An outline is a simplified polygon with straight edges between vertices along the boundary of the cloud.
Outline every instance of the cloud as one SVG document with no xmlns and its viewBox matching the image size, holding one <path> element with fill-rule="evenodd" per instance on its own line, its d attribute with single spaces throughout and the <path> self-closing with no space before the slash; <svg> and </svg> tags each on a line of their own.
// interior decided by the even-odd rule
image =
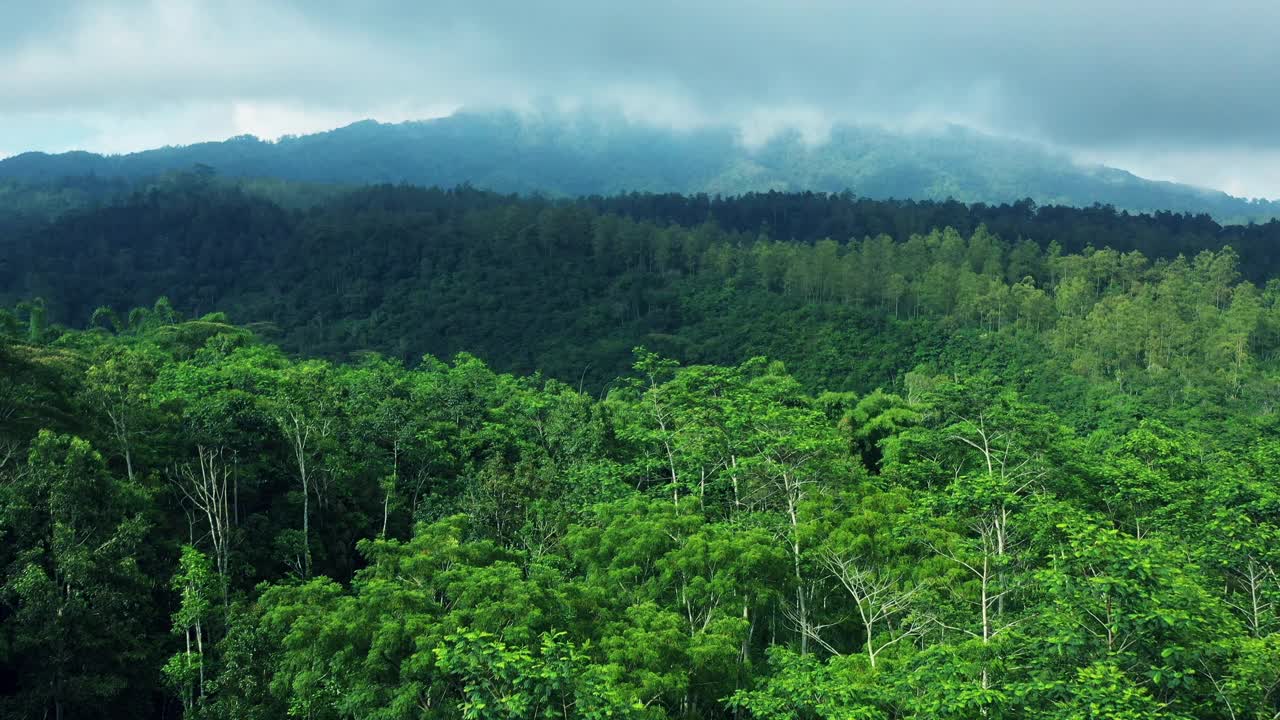
<svg viewBox="0 0 1280 720">
<path fill-rule="evenodd" d="M 748 144 L 788 126 L 819 143 L 834 122 L 855 121 L 910 128 L 953 122 L 1050 144 L 1093 159 L 1125 158 L 1181 176 L 1207 170 L 1202 182 L 1280 196 L 1280 182 L 1257 161 L 1280 152 L 1280 45 L 1280 4 L 1251 0 L 1128 2 L 1021 3 L 1011 0 L 840 2 L 833 0 L 738 0 L 618 2 L 595 0 L 450 0 L 353 3 L 337 0 L 296 0 L 273 3 L 238 0 L 9 3 L 0 13 L 0 129 L 20 118 L 87 118 L 84 142 L 116 139 L 114 146 L 174 138 L 197 139 L 250 126 L 273 133 L 300 132 L 361 117 L 402 118 L 461 105 L 531 108 L 550 101 L 560 107 L 609 106 L 636 120 L 683 128 L 715 122 L 738 123 Z"/>
</svg>

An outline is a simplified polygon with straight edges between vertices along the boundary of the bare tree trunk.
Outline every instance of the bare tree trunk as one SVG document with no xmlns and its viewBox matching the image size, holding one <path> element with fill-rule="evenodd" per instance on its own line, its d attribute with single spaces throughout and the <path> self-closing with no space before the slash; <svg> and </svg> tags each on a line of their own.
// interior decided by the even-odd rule
<svg viewBox="0 0 1280 720">
<path fill-rule="evenodd" d="M 202 629 L 201 622 L 197 619 L 195 627 L 199 668 L 199 674 L 198 697 L 203 697 L 205 680 L 204 671 L 204 657 L 203 648 Z"/>
<path fill-rule="evenodd" d="M 304 578 L 309 578 L 311 573 L 311 555 L 309 543 L 309 502 L 310 488 L 308 478 L 305 469 L 305 460 L 300 460 L 301 483 L 304 497 L 302 518 L 303 522 L 304 556 L 304 570 L 303 574 Z"/>
<path fill-rule="evenodd" d="M 389 511 L 390 492 L 387 492 L 384 497 L 383 510 L 383 517 L 380 537 L 384 538 L 386 537 Z"/>
<path fill-rule="evenodd" d="M 739 480 L 737 474 L 737 468 L 736 455 L 731 455 L 731 466 L 733 469 L 730 474 L 734 498 L 734 511 L 735 515 L 742 510 L 742 504 L 740 499 Z"/>
<path fill-rule="evenodd" d="M 191 629 L 188 627 L 184 635 L 186 647 L 185 651 L 186 657 L 186 667 L 190 668 L 191 665 L 190 660 L 192 654 L 191 645 Z M 184 706 L 189 710 L 194 703 L 194 698 L 195 694 L 193 689 L 188 686 L 183 701 Z"/>
<path fill-rule="evenodd" d="M 800 563 L 801 557 L 801 547 L 799 538 L 797 505 L 798 499 L 791 491 L 791 482 L 784 473 L 784 482 L 788 490 L 787 495 L 787 509 L 791 530 L 790 544 L 792 553 L 794 577 L 796 584 L 796 593 L 798 620 L 801 630 L 801 654 L 806 655 L 808 651 L 809 631 L 810 624 Z"/>
<path fill-rule="evenodd" d="M 311 492 L 311 479 L 307 462 L 308 444 L 311 433 L 311 427 L 303 423 L 296 412 L 290 411 L 281 423 L 284 431 L 292 446 L 298 468 L 299 480 L 303 494 L 302 528 L 303 532 L 303 554 L 302 573 L 304 578 L 310 578 L 312 561 L 309 538 L 309 500 Z"/>
<path fill-rule="evenodd" d="M 237 527 L 239 526 L 238 505 L 238 482 L 239 474 L 238 451 L 233 451 L 233 499 L 232 503 L 233 513 L 233 524 Z"/>
<path fill-rule="evenodd" d="M 395 489 L 398 484 L 398 455 L 399 441 L 397 438 L 393 443 L 393 471 L 390 484 L 386 489 L 384 495 L 382 528 L 381 533 L 381 537 L 385 538 L 387 531 L 389 511 L 389 504 Z"/>
<path fill-rule="evenodd" d="M 126 463 L 127 478 L 131 482 L 135 479 L 128 433 L 128 429 L 125 419 L 125 415 L 123 409 L 115 409 L 108 407 L 107 412 L 108 417 L 112 424 L 113 430 L 120 447 Z"/>
<path fill-rule="evenodd" d="M 197 446 L 197 469 L 193 470 L 189 463 L 171 473 L 171 480 L 204 518 L 208 526 L 208 534 L 219 579 L 224 609 L 228 607 L 228 584 L 231 526 L 231 503 L 229 492 L 232 472 L 222 460 L 223 451 Z"/>
<path fill-rule="evenodd" d="M 866 653 L 871 667 L 875 669 L 879 652 L 903 640 L 920 634 L 920 629 L 913 621 L 893 627 L 893 617 L 906 615 L 911 610 L 913 597 L 919 588 L 901 589 L 897 587 L 897 578 L 881 574 L 876 570 L 862 567 L 854 560 L 830 554 L 825 559 L 825 564 L 837 581 L 848 592 L 856 607 L 862 624 L 866 643 Z M 882 625 L 890 631 L 887 639 L 877 645 L 876 640 L 877 627 Z"/>
</svg>

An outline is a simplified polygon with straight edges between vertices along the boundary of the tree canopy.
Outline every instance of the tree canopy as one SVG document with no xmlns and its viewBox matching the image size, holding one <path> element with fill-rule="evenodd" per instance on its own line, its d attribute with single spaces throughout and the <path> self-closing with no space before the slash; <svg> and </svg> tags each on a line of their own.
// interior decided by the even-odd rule
<svg viewBox="0 0 1280 720">
<path fill-rule="evenodd" d="M 1163 254 L 1007 239 L 993 224 L 797 242 L 701 220 L 692 225 L 635 218 L 620 199 L 564 203 L 498 197 L 472 190 L 371 189 L 308 211 L 286 210 L 253 194 L 209 184 L 137 196 L 122 205 L 68 216 L 19 241 L 28 257 L 0 326 L 0 716 L 254 718 L 924 718 L 1272 720 L 1280 708 L 1280 493 L 1275 482 L 1280 287 L 1245 264 L 1234 245 Z"/>
</svg>

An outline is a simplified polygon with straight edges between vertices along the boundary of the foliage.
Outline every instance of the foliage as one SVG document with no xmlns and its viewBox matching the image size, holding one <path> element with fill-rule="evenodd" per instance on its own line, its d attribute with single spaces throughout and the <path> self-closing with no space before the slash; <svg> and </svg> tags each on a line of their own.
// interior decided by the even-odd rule
<svg viewBox="0 0 1280 720">
<path fill-rule="evenodd" d="M 349 354 L 343 361 L 292 355 L 260 339 L 270 328 L 237 326 L 220 313 L 190 316 L 194 294 L 103 312 L 83 331 L 57 324 L 57 307 L 104 305 L 93 285 L 0 315 L 0 716 L 256 718 L 743 718 L 1272 719 L 1280 709 L 1280 494 L 1275 485 L 1278 291 L 1240 280 L 1239 259 L 1229 248 L 1151 262 L 1138 254 L 1008 245 L 985 228 L 807 245 L 727 233 L 711 225 L 658 226 L 569 204 L 381 188 L 299 216 L 234 192 L 207 187 L 140 198 L 118 216 L 181 217 L 220 197 L 240 223 L 328 240 L 312 254 L 284 243 L 298 274 L 318 273 L 282 306 L 278 332 L 311 350 L 359 347 L 350 324 L 295 322 L 312 302 L 345 307 L 326 282 L 371 282 L 366 321 L 384 338 L 428 337 L 476 342 L 505 369 L 553 357 L 560 371 L 513 376 L 470 356 Z M 213 261 L 207 288 L 250 281 Z M 362 253 L 355 236 L 386 242 L 386 254 Z M 379 309 L 393 295 L 414 301 L 394 316 Z M 766 348 L 789 363 L 753 356 Z"/>
</svg>

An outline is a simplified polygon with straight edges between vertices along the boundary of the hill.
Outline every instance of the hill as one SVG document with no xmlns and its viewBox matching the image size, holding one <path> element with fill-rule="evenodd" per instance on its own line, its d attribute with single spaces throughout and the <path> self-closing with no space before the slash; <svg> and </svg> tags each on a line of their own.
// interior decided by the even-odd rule
<svg viewBox="0 0 1280 720">
<path fill-rule="evenodd" d="M 809 143 L 796 132 L 782 132 L 757 147 L 745 147 L 736 130 L 724 126 L 681 131 L 639 125 L 610 116 L 463 112 L 436 120 L 390 124 L 365 121 L 327 132 L 266 142 L 251 136 L 116 156 L 77 152 L 55 155 L 27 153 L 0 161 L 0 180 L 49 181 L 84 175 L 141 179 L 204 164 L 232 178 L 267 178 L 337 184 L 402 183 L 448 186 L 468 183 L 494 191 L 575 196 L 635 191 L 724 194 L 767 191 L 850 191 L 869 198 L 956 199 L 965 202 L 1002 203 L 1029 197 L 1040 204 L 1084 206 L 1100 203 L 1134 211 L 1166 210 L 1210 214 L 1224 222 L 1263 220 L 1280 214 L 1280 205 L 1174 183 L 1151 181 L 1114 168 L 1079 165 L 1067 157 L 1031 143 L 1003 139 L 960 128 L 905 133 L 864 126 L 837 126 L 823 143 Z"/>
<path fill-rule="evenodd" d="M 1012 294 L 1033 290 L 1043 298 L 1061 282 L 1067 257 L 1087 258 L 1093 294 L 1112 274 L 1127 273 L 1133 283 L 1164 265 L 1204 261 L 1205 253 L 1230 252 L 1247 279 L 1263 284 L 1276 269 L 1280 223 L 1222 227 L 1206 216 L 1130 215 L 1107 207 L 1075 208 L 872 200 L 843 195 L 766 193 L 735 198 L 636 194 L 569 201 L 506 196 L 464 187 L 452 191 L 383 185 L 315 199 L 307 209 L 290 209 L 256 192 L 200 175 L 185 175 L 113 202 L 21 226 L 0 236 L 0 306 L 42 296 L 48 320 L 73 326 L 126 324 L 123 313 L 164 296 L 183 314 L 228 311 L 295 353 L 336 358 L 371 349 L 412 363 L 422 356 L 474 352 L 504 371 L 543 372 L 576 385 L 599 388 L 628 369 L 632 347 L 640 344 L 689 361 L 728 363 L 759 353 L 785 360 L 807 386 L 866 390 L 899 375 L 958 328 L 1000 327 L 1023 314 Z"/>
</svg>

